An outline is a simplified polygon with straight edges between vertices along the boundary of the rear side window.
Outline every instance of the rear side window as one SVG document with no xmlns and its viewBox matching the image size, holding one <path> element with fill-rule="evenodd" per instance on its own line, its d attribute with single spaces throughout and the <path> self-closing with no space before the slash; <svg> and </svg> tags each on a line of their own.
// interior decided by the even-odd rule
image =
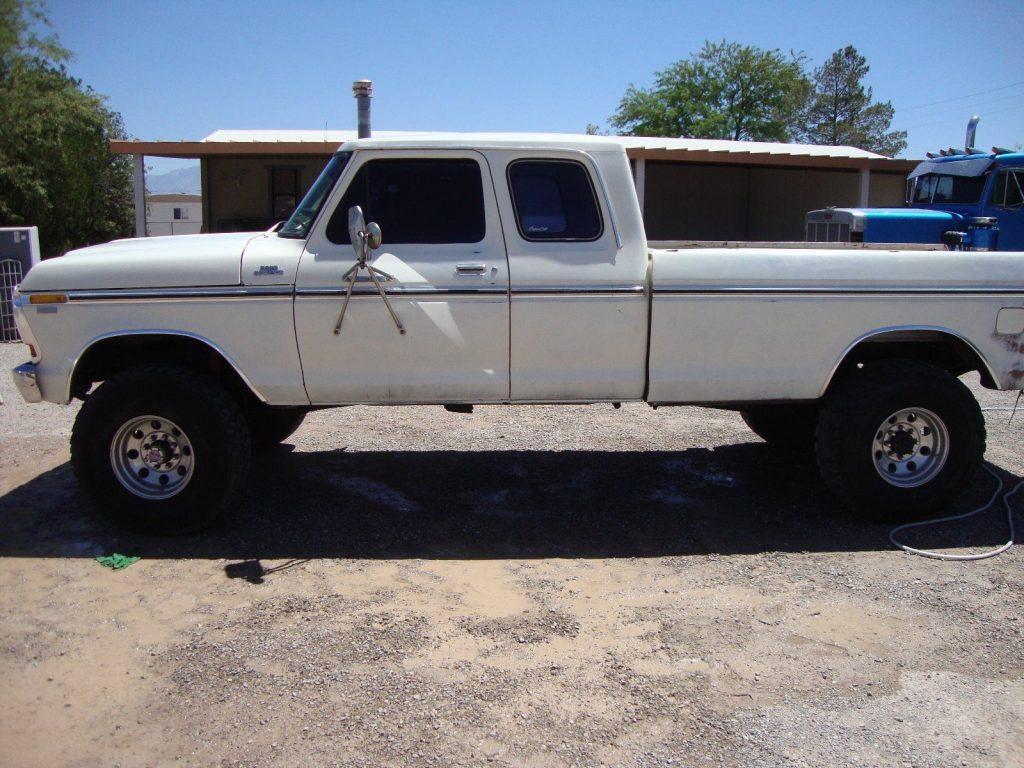
<svg viewBox="0 0 1024 768">
<path fill-rule="evenodd" d="M 557 160 L 523 160 L 512 163 L 508 169 L 508 178 L 518 229 L 524 239 L 532 241 L 590 241 L 598 239 L 602 234 L 603 226 L 594 188 L 586 168 L 580 162 Z"/>
<path fill-rule="evenodd" d="M 348 210 L 355 205 L 361 206 L 367 221 L 375 221 L 381 226 L 384 244 L 444 244 L 481 242 L 485 233 L 485 217 L 481 171 L 478 163 L 471 159 L 382 159 L 368 161 L 357 172 L 328 223 L 326 233 L 329 241 L 340 244 L 349 242 L 348 227 Z"/>
</svg>

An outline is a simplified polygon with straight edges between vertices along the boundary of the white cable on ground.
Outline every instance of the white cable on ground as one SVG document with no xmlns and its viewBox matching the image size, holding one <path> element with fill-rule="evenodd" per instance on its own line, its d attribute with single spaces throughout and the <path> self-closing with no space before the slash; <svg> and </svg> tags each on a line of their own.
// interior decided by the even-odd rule
<svg viewBox="0 0 1024 768">
<path fill-rule="evenodd" d="M 890 531 L 889 538 L 893 545 L 911 554 L 947 561 L 976 561 L 998 556 L 1014 545 L 1015 533 L 1013 511 L 1009 499 L 1024 487 L 1023 480 L 1001 498 L 1006 509 L 1009 532 L 1009 540 L 995 549 L 981 553 L 960 555 L 917 549 L 901 543 L 895 538 L 898 532 L 916 527 L 929 526 L 967 518 L 987 510 L 993 505 L 1004 487 L 1003 479 L 986 465 L 985 470 L 997 480 L 997 487 L 989 501 L 983 506 L 968 512 L 924 521 L 909 523 L 898 526 Z"/>
</svg>

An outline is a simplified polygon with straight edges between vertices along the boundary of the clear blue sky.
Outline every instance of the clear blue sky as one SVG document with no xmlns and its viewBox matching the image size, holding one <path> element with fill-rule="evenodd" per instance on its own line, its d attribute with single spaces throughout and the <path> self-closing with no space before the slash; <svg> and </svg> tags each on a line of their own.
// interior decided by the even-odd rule
<svg viewBox="0 0 1024 768">
<path fill-rule="evenodd" d="M 895 127 L 909 130 L 909 157 L 943 146 L 962 145 L 966 121 L 973 112 L 981 115 L 979 146 L 1024 144 L 1024 2 L 770 2 L 489 2 L 301 2 L 249 0 L 125 2 L 49 0 L 54 30 L 76 56 L 71 72 L 110 98 L 110 105 L 122 113 L 131 136 L 146 139 L 198 139 L 220 128 L 354 128 L 351 80 L 366 76 L 375 82 L 374 128 L 397 130 L 509 130 L 582 132 L 589 121 L 605 125 L 628 84 L 650 85 L 653 72 L 699 49 L 705 39 L 727 39 L 765 47 L 802 51 L 817 65 L 835 49 L 853 43 L 867 58 L 876 99 L 892 100 L 897 109 Z M 180 161 L 154 162 L 157 172 L 180 166 Z"/>
</svg>

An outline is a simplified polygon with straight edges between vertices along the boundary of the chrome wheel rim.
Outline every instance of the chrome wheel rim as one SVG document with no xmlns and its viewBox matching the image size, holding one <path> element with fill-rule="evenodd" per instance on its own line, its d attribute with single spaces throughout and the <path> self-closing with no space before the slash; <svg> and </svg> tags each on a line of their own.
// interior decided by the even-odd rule
<svg viewBox="0 0 1024 768">
<path fill-rule="evenodd" d="M 138 497 L 148 499 L 167 499 L 181 492 L 188 484 L 194 472 L 195 458 L 191 442 L 183 430 L 176 424 L 162 416 L 146 415 L 128 420 L 117 430 L 111 443 L 110 460 L 115 477 L 124 488 Z"/>
<path fill-rule="evenodd" d="M 933 480 L 943 467 L 948 457 L 950 441 L 948 429 L 943 420 L 933 412 L 923 408 L 904 408 L 886 418 L 876 430 L 871 448 L 873 461 L 878 474 L 890 485 L 903 488 L 919 487 Z"/>
</svg>

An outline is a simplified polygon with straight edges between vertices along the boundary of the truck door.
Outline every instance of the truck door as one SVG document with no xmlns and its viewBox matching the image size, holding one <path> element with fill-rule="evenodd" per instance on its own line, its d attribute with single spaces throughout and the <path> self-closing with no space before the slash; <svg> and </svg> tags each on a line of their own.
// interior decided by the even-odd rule
<svg viewBox="0 0 1024 768">
<path fill-rule="evenodd" d="M 365 150 L 357 153 L 346 169 L 309 238 L 299 266 L 296 285 L 295 326 L 306 389 L 312 403 L 424 403 L 505 401 L 509 395 L 509 333 L 508 264 L 489 170 L 484 156 L 474 151 L 414 151 Z M 406 332 L 400 334 L 365 271 L 357 281 L 339 335 L 334 332 L 346 286 L 342 278 L 356 260 L 348 232 L 348 210 L 356 204 L 362 207 L 366 220 L 378 222 L 383 232 L 382 246 L 374 252 L 372 264 L 388 275 L 381 283 Z"/>
<path fill-rule="evenodd" d="M 644 388 L 648 305 L 645 290 L 647 251 L 628 162 L 622 151 L 601 153 L 526 149 L 488 151 L 505 229 L 511 276 L 511 398 L 518 401 L 579 401 L 640 399 Z M 607 190 L 615 190 L 615 209 Z M 604 154 L 603 164 L 593 155 Z"/>
<path fill-rule="evenodd" d="M 990 200 L 991 210 L 986 214 L 997 217 L 999 232 L 997 248 L 1002 251 L 1024 251 L 1024 169 L 1004 169 L 995 174 Z"/>
</svg>

